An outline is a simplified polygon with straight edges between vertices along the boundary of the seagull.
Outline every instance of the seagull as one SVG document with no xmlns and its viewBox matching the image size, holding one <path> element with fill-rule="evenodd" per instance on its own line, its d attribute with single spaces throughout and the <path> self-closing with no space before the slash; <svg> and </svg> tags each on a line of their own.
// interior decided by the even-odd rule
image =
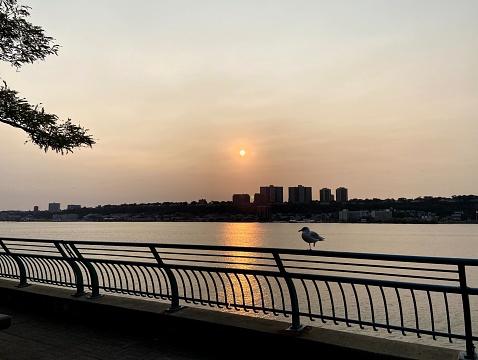
<svg viewBox="0 0 478 360">
<path fill-rule="evenodd" d="M 311 251 L 311 243 L 313 243 L 315 248 L 315 243 L 318 241 L 323 241 L 326 239 L 314 231 L 310 231 L 309 227 L 304 227 L 298 232 L 302 232 L 302 238 L 305 242 L 309 243 L 309 248 Z"/>
</svg>

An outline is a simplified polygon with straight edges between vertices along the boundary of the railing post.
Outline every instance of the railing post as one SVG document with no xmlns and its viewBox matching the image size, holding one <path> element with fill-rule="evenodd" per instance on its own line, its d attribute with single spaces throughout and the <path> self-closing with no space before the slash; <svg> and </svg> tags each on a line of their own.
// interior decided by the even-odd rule
<svg viewBox="0 0 478 360">
<path fill-rule="evenodd" d="M 306 328 L 302 325 L 301 326 L 300 320 L 298 300 L 296 289 L 294 284 L 292 280 L 288 275 L 278 253 L 274 252 L 273 256 L 276 262 L 278 268 L 285 281 L 289 291 L 291 304 L 292 316 L 292 325 L 288 330 L 299 332 Z"/>
<path fill-rule="evenodd" d="M 88 271 L 90 275 L 91 282 L 91 286 L 92 294 L 87 298 L 93 299 L 98 298 L 104 296 L 99 293 L 99 282 L 97 273 L 95 269 L 91 264 L 89 261 L 85 260 L 83 256 L 79 251 L 74 244 L 70 243 L 68 243 L 69 246 L 76 256 L 77 256 L 77 261 L 79 261 L 84 264 Z M 75 258 L 72 258 L 72 262 L 76 260 Z"/>
<path fill-rule="evenodd" d="M 19 269 L 20 275 L 20 282 L 16 287 L 20 288 L 29 286 L 31 285 L 27 282 L 26 271 L 24 264 L 18 256 L 12 254 L 8 248 L 1 239 L 0 243 L 6 254 L 7 255 L 11 257 L 17 264 Z"/>
<path fill-rule="evenodd" d="M 149 246 L 150 250 L 160 267 L 164 269 L 168 277 L 170 283 L 171 289 L 171 303 L 170 308 L 167 310 L 171 312 L 177 311 L 183 308 L 183 307 L 179 305 L 179 294 L 177 282 L 175 277 L 170 267 L 164 264 L 159 254 L 154 246 Z"/>
<path fill-rule="evenodd" d="M 72 260 L 72 257 L 68 255 L 65 251 L 61 246 L 59 241 L 55 241 L 54 243 L 56 247 L 62 256 L 65 260 L 71 267 L 73 270 L 75 276 L 76 288 L 77 288 L 76 293 L 72 296 L 79 297 L 85 294 L 84 288 L 83 277 L 81 270 L 74 260 Z M 70 255 L 74 255 L 72 254 L 70 253 Z M 64 247 L 67 248 L 67 246 Z"/>
<path fill-rule="evenodd" d="M 465 333 L 466 341 L 466 352 L 465 359 L 475 359 L 475 348 L 473 344 L 472 335 L 473 337 L 472 328 L 471 314 L 470 307 L 469 294 L 467 284 L 466 273 L 464 264 L 458 265 L 460 285 L 462 301 L 464 318 Z"/>
</svg>

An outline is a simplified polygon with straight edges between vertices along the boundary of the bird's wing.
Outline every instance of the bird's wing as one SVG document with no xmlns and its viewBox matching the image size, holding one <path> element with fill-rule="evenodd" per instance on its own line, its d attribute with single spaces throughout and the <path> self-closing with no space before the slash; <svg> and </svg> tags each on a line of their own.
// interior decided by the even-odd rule
<svg viewBox="0 0 478 360">
<path fill-rule="evenodd" d="M 323 240 L 324 238 L 317 233 L 313 231 L 311 231 L 310 234 L 313 238 L 319 240 Z"/>
</svg>

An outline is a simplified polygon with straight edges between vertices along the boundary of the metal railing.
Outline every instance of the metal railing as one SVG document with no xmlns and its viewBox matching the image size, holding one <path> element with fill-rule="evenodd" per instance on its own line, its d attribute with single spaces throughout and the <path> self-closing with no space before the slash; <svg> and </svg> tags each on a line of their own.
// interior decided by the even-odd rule
<svg viewBox="0 0 478 360">
<path fill-rule="evenodd" d="M 475 358 L 474 343 L 478 338 L 473 332 L 472 323 L 476 324 L 478 316 L 478 259 L 411 256 L 248 247 L 111 242 L 0 238 L 0 277 L 19 280 L 18 286 L 27 286 L 32 282 L 75 288 L 75 296 L 87 295 L 92 299 L 102 296 L 102 292 L 164 300 L 170 302 L 170 311 L 180 310 L 184 304 L 216 307 L 222 310 L 235 310 L 290 318 L 290 331 L 302 331 L 305 322 L 321 321 L 373 329 L 383 328 L 390 332 L 414 333 L 418 337 L 429 335 L 433 338 L 461 339 L 465 341 L 466 358 Z"/>
</svg>

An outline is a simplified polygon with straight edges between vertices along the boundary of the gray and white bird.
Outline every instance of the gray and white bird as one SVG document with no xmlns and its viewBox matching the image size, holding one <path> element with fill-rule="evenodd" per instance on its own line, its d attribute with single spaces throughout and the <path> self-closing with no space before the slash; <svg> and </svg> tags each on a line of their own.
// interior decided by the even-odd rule
<svg viewBox="0 0 478 360">
<path fill-rule="evenodd" d="M 301 236 L 303 240 L 309 244 L 309 248 L 311 251 L 311 244 L 313 243 L 315 248 L 315 243 L 318 241 L 323 241 L 326 239 L 314 231 L 311 231 L 308 227 L 304 227 L 298 232 L 302 232 Z"/>
</svg>

